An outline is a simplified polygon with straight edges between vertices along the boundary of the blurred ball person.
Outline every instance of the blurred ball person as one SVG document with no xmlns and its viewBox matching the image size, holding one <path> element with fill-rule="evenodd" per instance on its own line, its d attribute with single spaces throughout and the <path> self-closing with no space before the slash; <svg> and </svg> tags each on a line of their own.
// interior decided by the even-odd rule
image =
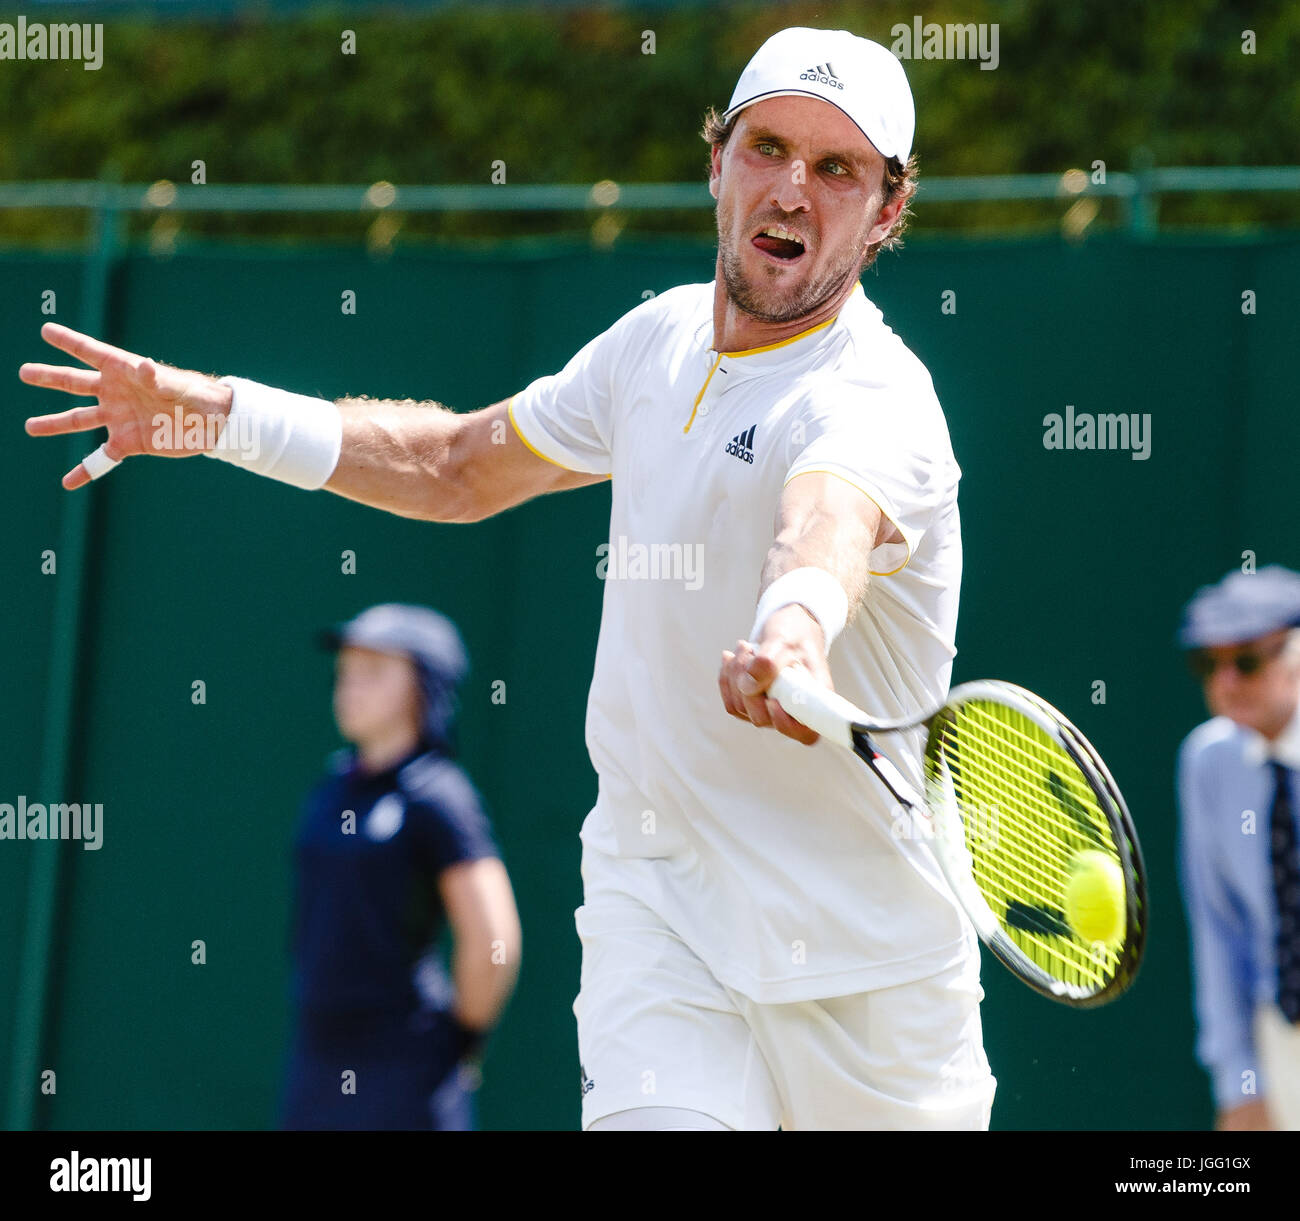
<svg viewBox="0 0 1300 1221">
<path fill-rule="evenodd" d="M 455 625 L 427 608 L 386 603 L 322 635 L 322 645 L 337 649 L 333 712 L 341 735 L 353 745 L 332 756 L 330 772 L 306 800 L 296 843 L 297 894 L 293 937 L 295 1024 L 282 1108 L 282 1127 L 294 1129 L 471 1129 L 478 1050 L 512 993 L 520 959 L 521 935 L 512 889 L 474 785 L 452 756 L 456 689 L 469 665 Z M 449 979 L 436 946 L 445 923 L 454 945 Z"/>
<path fill-rule="evenodd" d="M 1276 565 L 1250 573 L 1233 571 L 1216 585 L 1201 588 L 1185 608 L 1179 639 L 1203 688 L 1212 719 L 1192 730 L 1181 747 L 1177 769 L 1181 812 L 1181 872 L 1192 940 L 1198 1028 L 1197 1055 L 1210 1074 L 1220 1129 L 1300 1129 L 1300 861 L 1297 856 L 1297 814 L 1300 804 L 1300 575 Z"/>
</svg>

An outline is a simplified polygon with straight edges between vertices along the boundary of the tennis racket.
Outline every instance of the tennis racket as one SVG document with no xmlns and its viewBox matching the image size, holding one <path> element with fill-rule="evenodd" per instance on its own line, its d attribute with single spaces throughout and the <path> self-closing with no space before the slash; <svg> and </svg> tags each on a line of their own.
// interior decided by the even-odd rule
<svg viewBox="0 0 1300 1221">
<path fill-rule="evenodd" d="M 1099 755 L 1078 729 L 1046 701 L 1011 683 L 989 680 L 960 684 L 937 711 L 925 716 L 893 721 L 874 720 L 846 699 L 826 689 L 800 666 L 783 670 L 768 691 L 792 717 L 865 762 L 931 844 L 944 875 L 988 949 L 1021 980 L 1046 997 L 1074 1007 L 1093 1007 L 1114 1000 L 1134 982 L 1145 947 L 1147 902 L 1145 873 L 1138 839 L 1123 797 Z M 1101 851 L 1119 865 L 1124 881 L 1125 909 L 1122 940 L 1086 941 L 1067 923 L 1065 898 L 1072 860 L 1082 851 Z M 870 737 L 928 724 L 922 796 Z"/>
</svg>

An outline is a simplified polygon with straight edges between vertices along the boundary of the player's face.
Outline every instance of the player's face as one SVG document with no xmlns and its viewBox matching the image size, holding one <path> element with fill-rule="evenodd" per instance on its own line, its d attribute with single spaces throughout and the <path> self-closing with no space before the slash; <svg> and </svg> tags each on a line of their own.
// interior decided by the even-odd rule
<svg viewBox="0 0 1300 1221">
<path fill-rule="evenodd" d="M 1216 663 L 1213 672 L 1204 680 L 1207 705 L 1212 714 L 1226 717 L 1272 738 L 1287 724 L 1295 710 L 1300 679 L 1300 660 L 1294 650 L 1286 648 L 1288 633 L 1285 629 L 1243 644 L 1210 648 L 1203 651 Z M 1247 658 L 1247 667 L 1256 662 L 1253 673 L 1242 675 L 1233 660 L 1240 655 Z"/>
<path fill-rule="evenodd" d="M 716 197 L 721 269 L 728 297 L 741 311 L 765 322 L 790 322 L 811 314 L 857 280 L 867 247 L 885 236 L 903 205 L 898 200 L 881 214 L 885 160 L 856 125 L 838 108 L 811 97 L 768 98 L 742 111 L 724 148 L 714 151 L 710 187 Z"/>
<path fill-rule="evenodd" d="M 335 717 L 341 736 L 358 745 L 379 741 L 411 730 L 418 724 L 419 688 L 414 666 L 407 657 L 346 645 L 337 654 L 333 705 Z"/>
</svg>

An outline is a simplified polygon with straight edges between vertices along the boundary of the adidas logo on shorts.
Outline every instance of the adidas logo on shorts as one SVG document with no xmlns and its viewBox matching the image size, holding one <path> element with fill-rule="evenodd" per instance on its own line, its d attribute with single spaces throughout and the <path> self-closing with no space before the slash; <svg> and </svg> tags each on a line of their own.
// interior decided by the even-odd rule
<svg viewBox="0 0 1300 1221">
<path fill-rule="evenodd" d="M 752 425 L 747 431 L 737 435 L 725 446 L 725 452 L 745 462 L 752 464 L 754 460 L 753 444 L 756 425 Z"/>
</svg>

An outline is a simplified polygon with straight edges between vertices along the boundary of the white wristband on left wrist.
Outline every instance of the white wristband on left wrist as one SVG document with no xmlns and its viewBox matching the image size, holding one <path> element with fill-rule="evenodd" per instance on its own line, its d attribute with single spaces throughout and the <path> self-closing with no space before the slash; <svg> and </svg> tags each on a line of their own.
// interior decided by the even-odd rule
<svg viewBox="0 0 1300 1221">
<path fill-rule="evenodd" d="M 224 377 L 218 380 L 232 389 L 232 404 L 216 446 L 204 455 L 232 463 L 250 471 L 307 490 L 318 490 L 327 482 L 337 466 L 342 444 L 342 415 L 335 404 L 327 400 L 296 394 L 237 377 Z"/>
</svg>

